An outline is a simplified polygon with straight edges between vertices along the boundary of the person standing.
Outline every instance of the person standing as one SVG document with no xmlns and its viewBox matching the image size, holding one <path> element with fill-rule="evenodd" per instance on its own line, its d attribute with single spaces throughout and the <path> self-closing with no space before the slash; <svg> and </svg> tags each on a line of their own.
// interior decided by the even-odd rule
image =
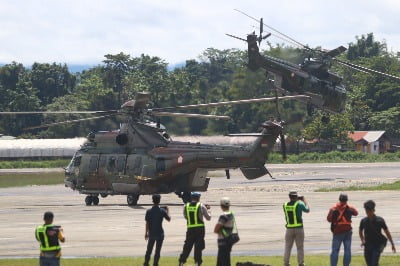
<svg viewBox="0 0 400 266">
<path fill-rule="evenodd" d="M 40 226 L 37 226 L 35 232 L 35 236 L 38 242 L 40 242 L 40 266 L 59 266 L 60 264 L 61 251 L 61 247 L 58 241 L 65 242 L 65 238 L 63 233 L 63 229 L 59 226 L 53 225 L 54 214 L 49 211 L 44 213 L 44 224 Z"/>
<path fill-rule="evenodd" d="M 388 238 L 391 244 L 393 253 L 395 253 L 396 249 L 390 233 L 386 224 L 383 218 L 375 215 L 375 208 L 376 204 L 373 200 L 369 200 L 364 203 L 364 208 L 367 216 L 360 221 L 359 234 L 361 241 L 361 246 L 364 246 L 364 256 L 367 266 L 378 266 L 379 264 L 380 255 L 386 245 L 387 240 Z M 382 228 L 385 233 L 387 237 L 387 239 L 382 235 Z"/>
<path fill-rule="evenodd" d="M 337 266 L 338 262 L 338 257 L 340 249 L 341 244 L 343 243 L 344 249 L 343 266 L 349 266 L 351 261 L 351 249 L 352 233 L 352 229 L 351 222 L 352 216 L 358 216 L 358 211 L 354 207 L 347 204 L 348 198 L 347 194 L 343 193 L 339 195 L 339 202 L 332 207 L 331 207 L 327 216 L 327 221 L 331 223 L 331 230 L 333 234 L 332 244 L 332 248 L 330 256 L 330 266 Z"/>
<path fill-rule="evenodd" d="M 227 196 L 220 199 L 220 205 L 223 212 L 220 216 L 216 225 L 215 224 L 214 233 L 218 234 L 218 249 L 217 262 L 217 266 L 230 266 L 231 264 L 230 256 L 232 247 L 232 243 L 228 243 L 225 238 L 233 233 L 237 233 L 235 218 L 233 214 L 230 210 L 230 200 Z"/>
<path fill-rule="evenodd" d="M 294 242 L 296 243 L 297 253 L 297 260 L 299 266 L 304 266 L 304 232 L 302 216 L 302 212 L 308 213 L 310 210 L 309 206 L 306 200 L 303 196 L 299 197 L 296 191 L 291 191 L 289 194 L 289 202 L 284 203 L 283 208 L 285 216 L 286 222 L 285 244 L 284 259 L 284 266 L 290 266 L 290 259 L 291 251 Z"/>
<path fill-rule="evenodd" d="M 190 253 L 194 244 L 194 255 L 195 265 L 198 266 L 202 264 L 202 251 L 205 247 L 205 243 L 204 239 L 205 235 L 205 228 L 204 219 L 209 221 L 211 218 L 210 206 L 200 203 L 200 198 L 201 194 L 198 192 L 191 192 L 191 202 L 185 204 L 183 212 L 184 216 L 187 221 L 187 225 L 186 238 L 184 243 L 183 250 L 179 258 L 179 265 L 184 265 Z"/>
<path fill-rule="evenodd" d="M 153 194 L 152 197 L 153 204 L 152 208 L 151 208 L 146 211 L 145 222 L 146 220 L 145 239 L 148 241 L 147 246 L 147 250 L 146 250 L 144 266 L 148 266 L 153 248 L 155 243 L 156 243 L 155 253 L 154 258 L 153 265 L 157 266 L 160 258 L 160 254 L 164 238 L 164 232 L 162 224 L 164 218 L 169 222 L 171 219 L 169 214 L 169 210 L 167 206 L 159 208 L 161 197 L 159 194 Z"/>
</svg>

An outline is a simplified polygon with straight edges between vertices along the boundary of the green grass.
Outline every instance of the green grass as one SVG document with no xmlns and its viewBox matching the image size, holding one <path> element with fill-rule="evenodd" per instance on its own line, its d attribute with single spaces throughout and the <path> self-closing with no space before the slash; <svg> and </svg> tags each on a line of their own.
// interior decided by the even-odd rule
<svg viewBox="0 0 400 266">
<path fill-rule="evenodd" d="M 143 265 L 143 258 L 132 257 L 128 258 L 91 258 L 69 259 L 61 258 L 61 265 L 66 266 L 113 266 L 115 265 L 122 266 L 126 265 L 135 266 Z M 255 263 L 271 265 L 282 265 L 282 256 L 241 256 L 239 257 L 232 257 L 231 262 L 232 265 L 236 265 L 237 262 L 245 262 L 247 261 Z M 38 265 L 38 259 L 0 259 L 0 265 L 15 266 L 25 266 Z M 314 266 L 329 265 L 329 256 L 317 255 L 319 256 L 306 256 L 305 261 L 307 266 Z M 388 256 L 386 255 L 381 257 L 380 264 L 382 266 L 399 266 L 400 255 L 392 255 Z M 177 266 L 177 257 L 162 257 L 159 264 L 165 266 Z M 351 266 L 364 266 L 365 262 L 363 256 L 353 256 Z M 207 256 L 203 258 L 203 265 L 207 266 L 210 265 L 216 265 L 216 257 Z M 185 265 L 188 266 L 195 265 L 191 257 Z M 291 259 L 291 264 L 296 266 L 296 259 L 293 255 Z M 338 260 L 341 261 L 342 257 Z"/>
<path fill-rule="evenodd" d="M 383 184 L 375 186 L 357 186 L 330 188 L 331 189 L 322 188 L 315 191 L 317 192 L 322 192 L 341 191 L 357 191 L 361 190 L 370 191 L 391 190 L 400 190 L 400 181 L 395 181 L 397 182 L 391 183 Z"/>
<path fill-rule="evenodd" d="M 47 185 L 62 184 L 64 181 L 64 173 L 60 172 L 53 172 L 51 173 L 35 173 L 1 174 L 0 177 L 0 188 L 11 187 L 25 186 L 34 185 Z"/>
<path fill-rule="evenodd" d="M 26 168 L 59 168 L 66 167 L 69 163 L 70 159 L 56 159 L 54 160 L 36 160 L 32 161 L 28 160 L 5 161 L 0 161 L 0 169 L 5 169 Z"/>
<path fill-rule="evenodd" d="M 349 163 L 354 162 L 362 163 L 381 162 L 400 162 L 400 152 L 392 153 L 375 154 L 371 154 L 359 152 L 347 152 L 333 151 L 331 152 L 323 153 L 311 152 L 296 154 L 289 154 L 286 161 L 283 161 L 281 153 L 275 152 L 271 153 L 268 158 L 267 163 Z"/>
</svg>

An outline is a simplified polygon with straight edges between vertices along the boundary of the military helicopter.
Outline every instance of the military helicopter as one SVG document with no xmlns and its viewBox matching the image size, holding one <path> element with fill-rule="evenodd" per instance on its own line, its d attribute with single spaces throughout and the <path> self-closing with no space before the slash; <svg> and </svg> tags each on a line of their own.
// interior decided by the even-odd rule
<svg viewBox="0 0 400 266">
<path fill-rule="evenodd" d="M 346 88 L 341 84 L 342 78 L 335 73 L 328 70 L 334 62 L 359 71 L 383 76 L 400 81 L 399 77 L 367 68 L 342 60 L 335 58 L 346 50 L 346 47 L 340 46 L 335 49 L 328 51 L 324 51 L 310 48 L 304 45 L 264 23 L 262 18 L 259 20 L 249 15 L 242 11 L 236 9 L 234 10 L 258 22 L 260 31 L 258 37 L 255 32 L 248 34 L 246 39 L 241 38 L 230 34 L 228 36 L 247 42 L 248 46 L 248 68 L 255 71 L 261 68 L 274 77 L 273 81 L 275 89 L 279 90 L 282 95 L 306 95 L 310 97 L 308 110 L 315 106 L 329 113 L 339 113 L 343 111 L 346 103 Z M 259 47 L 262 41 L 273 34 L 270 33 L 263 35 L 263 31 L 264 25 L 290 42 L 305 49 L 309 54 L 300 65 L 296 64 L 274 57 L 260 54 Z M 310 55 L 317 55 L 313 57 Z"/>
<path fill-rule="evenodd" d="M 230 119 L 226 116 L 170 112 L 174 110 L 183 110 L 197 108 L 260 102 L 266 102 L 295 99 L 307 99 L 305 95 L 253 99 L 150 109 L 148 105 L 150 98 L 150 94 L 145 92 L 137 93 L 136 99 L 125 102 L 120 110 L 100 111 L 46 112 L 0 112 L 2 114 L 58 114 L 71 113 L 78 114 L 82 113 L 96 115 L 88 118 L 52 123 L 31 128 L 30 129 L 103 118 L 113 116 L 122 116 L 125 122 L 121 124 L 119 130 L 94 132 L 87 135 L 87 140 L 75 154 L 65 170 L 65 186 L 87 195 L 85 199 L 86 205 L 99 205 L 99 196 L 104 197 L 111 195 L 127 195 L 127 203 L 131 206 L 137 205 L 140 195 L 175 192 L 185 203 L 189 200 L 191 191 L 206 191 L 210 180 L 207 174 L 209 170 L 225 169 L 227 178 L 230 178 L 229 169 L 239 168 L 247 179 L 254 179 L 269 173 L 265 166 L 268 155 L 271 151 L 277 138 L 281 134 L 283 126 L 280 121 L 267 121 L 261 124 L 259 133 L 234 134 L 230 136 L 254 136 L 254 141 L 248 145 L 215 145 L 174 141 L 170 137 L 166 131 L 165 127 L 150 118 L 163 116 L 182 117 L 194 117 L 220 119 Z"/>
</svg>

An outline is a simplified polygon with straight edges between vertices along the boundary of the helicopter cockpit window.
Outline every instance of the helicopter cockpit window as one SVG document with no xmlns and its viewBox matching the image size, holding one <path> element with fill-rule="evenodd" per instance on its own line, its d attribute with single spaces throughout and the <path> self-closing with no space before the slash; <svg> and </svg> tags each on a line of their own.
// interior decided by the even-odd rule
<svg viewBox="0 0 400 266">
<path fill-rule="evenodd" d="M 93 156 L 90 158 L 89 167 L 89 171 L 92 172 L 97 170 L 98 158 L 98 156 Z"/>
<path fill-rule="evenodd" d="M 75 157 L 73 161 L 73 165 L 76 167 L 80 166 L 81 162 L 81 156 L 77 156 L 79 157 Z"/>
<path fill-rule="evenodd" d="M 117 171 L 120 172 L 124 171 L 126 158 L 125 156 L 119 156 L 117 162 Z"/>
</svg>

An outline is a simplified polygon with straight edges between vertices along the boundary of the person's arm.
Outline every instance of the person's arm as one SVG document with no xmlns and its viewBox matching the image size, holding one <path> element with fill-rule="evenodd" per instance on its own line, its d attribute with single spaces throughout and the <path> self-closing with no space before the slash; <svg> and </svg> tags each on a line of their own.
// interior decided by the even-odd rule
<svg viewBox="0 0 400 266">
<path fill-rule="evenodd" d="M 363 220 L 360 221 L 359 231 L 359 235 L 361 242 L 361 243 L 362 248 L 365 244 L 365 239 L 363 231 L 363 224 L 362 222 Z"/>
<path fill-rule="evenodd" d="M 208 205 L 208 209 L 204 204 L 201 204 L 201 211 L 203 215 L 204 218 L 205 216 L 206 220 L 210 221 L 211 219 L 211 212 L 209 208 L 210 208 Z"/>
<path fill-rule="evenodd" d="M 149 234 L 149 223 L 150 222 L 146 221 L 145 232 L 145 240 L 148 240 Z"/>
<path fill-rule="evenodd" d="M 327 221 L 330 222 L 332 222 L 333 209 L 331 208 L 328 213 L 327 217 Z"/>
<path fill-rule="evenodd" d="M 57 236 L 60 241 L 64 243 L 65 241 L 65 237 L 63 233 L 63 229 L 60 227 L 58 231 L 58 235 Z"/>
<path fill-rule="evenodd" d="M 306 199 L 305 198 L 304 196 L 302 200 L 300 200 L 300 203 L 303 203 L 298 205 L 302 206 L 301 207 L 302 211 L 307 213 L 310 212 L 310 208 L 308 203 Z"/>
<path fill-rule="evenodd" d="M 393 253 L 396 253 L 396 249 L 394 243 L 392 239 L 392 237 L 387 227 L 385 230 L 384 228 L 384 231 L 392 246 L 392 249 Z"/>
<path fill-rule="evenodd" d="M 223 224 L 217 223 L 214 228 L 214 233 L 219 234 L 221 231 L 223 226 L 221 225 Z"/>
<path fill-rule="evenodd" d="M 358 216 L 358 212 L 357 209 L 352 206 L 349 206 L 349 208 L 353 216 Z"/>
<path fill-rule="evenodd" d="M 169 210 L 168 206 L 165 206 L 164 209 L 165 210 L 164 213 L 164 217 L 169 223 L 171 219 L 171 218 L 169 214 Z"/>
</svg>

